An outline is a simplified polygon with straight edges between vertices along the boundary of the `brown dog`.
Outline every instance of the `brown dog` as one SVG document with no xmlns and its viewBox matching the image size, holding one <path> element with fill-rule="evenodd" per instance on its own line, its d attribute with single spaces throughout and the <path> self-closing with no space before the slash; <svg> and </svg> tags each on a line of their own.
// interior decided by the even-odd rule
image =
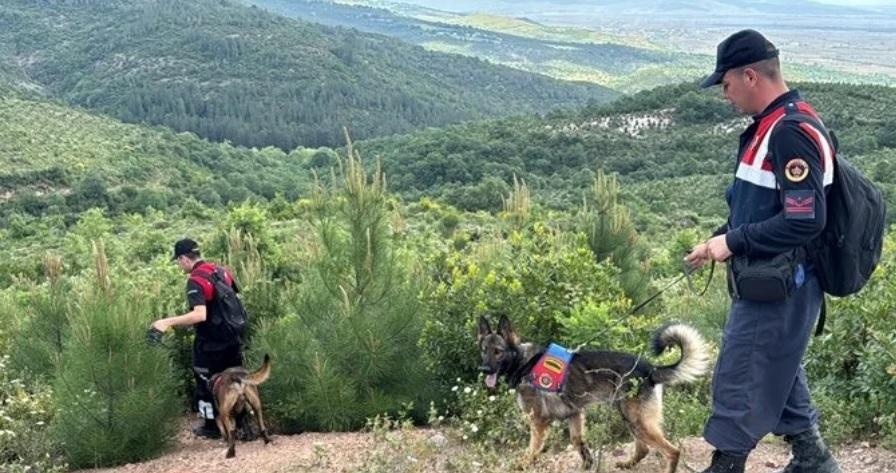
<svg viewBox="0 0 896 473">
<path fill-rule="evenodd" d="M 660 450 L 666 459 L 665 473 L 675 473 L 679 460 L 680 450 L 668 441 L 662 432 L 662 385 L 690 382 L 703 375 L 708 369 L 707 351 L 703 339 L 696 330 L 684 324 L 670 324 L 658 330 L 653 339 L 654 354 L 659 355 L 668 347 L 677 346 L 681 351 L 680 360 L 668 366 L 655 366 L 635 355 L 610 351 L 580 350 L 571 357 L 566 386 L 560 392 L 549 392 L 535 387 L 532 370 L 546 350 L 531 343 L 523 343 L 506 316 L 501 316 L 497 332 L 493 332 L 485 318 L 480 318 L 478 334 L 482 363 L 479 369 L 486 375 L 486 384 L 491 389 L 495 388 L 498 377 L 503 375 L 510 386 L 516 389 L 518 406 L 525 414 L 530 425 L 530 445 L 524 464 L 531 464 L 543 449 L 546 430 L 554 420 L 568 420 L 571 443 L 578 449 L 585 470 L 592 466 L 593 457 L 583 439 L 587 406 L 596 403 L 612 404 L 618 408 L 626 425 L 635 439 L 635 449 L 630 458 L 617 464 L 621 468 L 632 468 L 646 456 L 651 447 Z"/>
<path fill-rule="evenodd" d="M 246 410 L 248 405 L 257 416 L 260 433 L 266 445 L 270 442 L 263 419 L 263 412 L 257 386 L 266 381 L 270 373 L 270 357 L 266 354 L 261 368 L 254 373 L 250 373 L 242 367 L 233 367 L 213 376 L 208 381 L 210 390 L 213 394 L 218 412 L 216 422 L 228 446 L 226 458 L 231 458 L 235 456 L 235 417 Z"/>
</svg>

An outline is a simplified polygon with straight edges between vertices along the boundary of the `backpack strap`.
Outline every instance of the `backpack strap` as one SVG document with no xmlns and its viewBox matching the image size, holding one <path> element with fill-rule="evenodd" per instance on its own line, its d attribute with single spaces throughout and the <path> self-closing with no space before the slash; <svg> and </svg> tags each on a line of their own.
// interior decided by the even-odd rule
<svg viewBox="0 0 896 473">
<path fill-rule="evenodd" d="M 199 282 L 205 290 L 206 300 L 211 300 L 214 295 L 214 285 L 218 280 L 222 281 L 233 289 L 235 293 L 239 293 L 240 289 L 235 280 L 222 266 L 209 264 L 214 268 L 210 271 L 203 271 L 198 268 L 191 274 L 191 278 Z"/>
<path fill-rule="evenodd" d="M 804 102 L 797 102 L 796 105 L 790 104 L 784 106 L 789 110 L 783 120 L 797 123 L 803 132 L 815 142 L 821 156 L 824 168 L 823 187 L 833 184 L 834 176 L 834 169 L 836 165 L 836 154 L 839 147 L 839 142 L 833 132 L 826 127 L 812 107 Z M 820 336 L 823 332 L 826 319 L 826 296 L 822 292 L 822 302 L 814 336 Z"/>
<path fill-rule="evenodd" d="M 787 111 L 783 121 L 796 123 L 803 133 L 813 141 L 819 152 L 824 172 L 823 177 L 823 188 L 833 184 L 836 152 L 839 144 L 814 110 L 806 102 L 792 102 L 782 107 Z"/>
</svg>

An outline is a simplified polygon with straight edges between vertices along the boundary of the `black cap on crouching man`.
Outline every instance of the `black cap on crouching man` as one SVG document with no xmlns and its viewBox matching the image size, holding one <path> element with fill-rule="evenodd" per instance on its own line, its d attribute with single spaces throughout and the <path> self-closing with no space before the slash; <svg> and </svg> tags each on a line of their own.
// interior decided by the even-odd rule
<svg viewBox="0 0 896 473">
<path fill-rule="evenodd" d="M 199 246 L 197 242 L 193 240 L 188 238 L 184 238 L 176 242 L 174 248 L 174 252 L 172 260 L 176 260 L 179 256 L 190 254 L 196 256 L 200 256 L 200 251 Z"/>
<path fill-rule="evenodd" d="M 701 82 L 701 88 L 707 88 L 719 84 L 727 71 L 752 64 L 760 61 L 777 57 L 779 53 L 778 49 L 760 33 L 751 29 L 746 29 L 733 34 L 718 45 L 715 71 Z"/>
</svg>

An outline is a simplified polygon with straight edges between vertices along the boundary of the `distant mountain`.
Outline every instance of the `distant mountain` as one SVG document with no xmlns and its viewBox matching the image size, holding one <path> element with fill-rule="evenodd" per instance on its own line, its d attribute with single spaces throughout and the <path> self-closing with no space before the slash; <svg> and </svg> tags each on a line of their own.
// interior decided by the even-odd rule
<svg viewBox="0 0 896 473">
<path fill-rule="evenodd" d="M 630 92 L 667 83 L 691 79 L 695 71 L 706 69 L 711 62 L 708 56 L 666 51 L 644 39 L 634 36 L 616 35 L 576 28 L 549 27 L 522 19 L 488 16 L 459 16 L 414 7 L 396 6 L 402 15 L 385 9 L 314 0 L 243 0 L 277 13 L 326 25 L 351 27 L 363 31 L 387 35 L 434 50 L 481 58 L 490 62 L 563 79 L 596 83 L 624 92 Z"/>
<path fill-rule="evenodd" d="M 641 10 L 639 15 L 611 21 L 597 13 L 603 26 L 594 28 L 555 26 L 535 21 L 522 14 L 527 11 L 535 17 L 570 14 L 570 18 L 587 18 L 605 5 L 577 4 L 567 7 L 540 2 L 520 2 L 509 16 L 478 13 L 461 14 L 415 5 L 378 0 L 348 0 L 337 2 L 317 0 L 241 0 L 280 14 L 328 25 L 344 26 L 391 36 L 429 49 L 476 57 L 492 62 L 561 79 L 592 82 L 628 93 L 672 83 L 694 80 L 713 68 L 715 42 L 726 34 L 729 28 L 709 30 L 693 26 L 697 19 L 675 20 L 666 14 L 674 8 L 695 9 L 702 3 L 685 0 L 673 3 L 659 1 L 633 2 L 625 8 Z M 817 46 L 827 31 L 823 26 L 810 29 L 812 37 L 794 27 L 786 32 L 775 31 L 775 37 L 784 38 L 789 62 L 792 50 L 801 54 L 799 63 L 789 63 L 789 79 L 835 82 L 890 84 L 896 83 L 896 73 L 890 75 L 889 57 L 881 54 L 879 46 L 849 48 L 853 55 L 847 55 L 831 43 L 830 49 L 820 51 Z M 741 18 L 745 11 L 737 2 L 709 2 L 716 11 L 728 11 L 731 18 Z M 666 18 L 663 26 L 633 26 L 652 15 L 649 11 L 662 12 L 653 16 Z M 855 32 L 837 40 L 850 45 L 873 33 Z M 482 11 L 504 3 L 485 1 L 467 6 Z M 465 9 L 465 3 L 445 2 L 441 8 Z M 703 18 L 705 13 L 691 13 L 692 18 Z M 727 16 L 718 16 L 718 22 L 729 21 Z M 818 24 L 834 23 L 833 18 Z"/>
<path fill-rule="evenodd" d="M 555 11 L 559 9 L 609 16 L 635 16 L 648 15 L 667 16 L 671 14 L 732 15 L 744 16 L 797 14 L 803 16 L 826 16 L 835 17 L 844 15 L 857 16 L 876 15 L 881 10 L 877 9 L 824 4 L 806 0 L 760 0 L 749 2 L 734 0 L 640 0 L 635 2 L 628 0 L 603 0 L 599 2 L 583 0 L 532 0 L 524 2 L 509 0 L 455 0 L 448 2 L 437 0 L 396 0 L 392 2 L 385 0 L 347 0 L 343 3 L 360 3 L 374 5 L 382 5 L 390 3 L 414 5 L 447 11 L 466 13 L 484 12 L 505 15 L 521 16 L 533 12 L 541 13 Z"/>
<path fill-rule="evenodd" d="M 356 140 L 467 120 L 549 110 L 609 100 L 619 94 L 594 84 L 576 84 L 491 64 L 478 59 L 427 51 L 392 38 L 294 20 L 224 0 L 94 0 L 47 2 L 28 0 L 7 0 L 0 7 L 0 87 L 39 91 L 42 95 L 103 112 L 127 121 L 160 124 L 218 141 L 228 141 L 247 146 L 273 145 L 287 150 L 298 146 L 341 145 L 343 127 L 348 127 Z"/>
</svg>

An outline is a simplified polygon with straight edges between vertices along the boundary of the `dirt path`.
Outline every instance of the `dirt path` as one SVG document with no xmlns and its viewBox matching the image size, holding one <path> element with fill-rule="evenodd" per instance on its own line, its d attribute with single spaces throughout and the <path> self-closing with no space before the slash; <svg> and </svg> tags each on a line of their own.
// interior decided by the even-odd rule
<svg viewBox="0 0 896 473">
<path fill-rule="evenodd" d="M 212 473 L 235 472 L 277 473 L 306 472 L 424 472 L 429 473 L 505 471 L 522 452 L 511 452 L 506 455 L 478 454 L 439 430 L 422 429 L 404 432 L 392 432 L 378 435 L 371 433 L 309 433 L 291 436 L 276 436 L 273 443 L 265 447 L 261 441 L 237 444 L 236 459 L 224 459 L 225 447 L 223 441 L 201 440 L 192 437 L 186 423 L 174 449 L 167 455 L 147 462 L 97 470 L 81 470 L 80 473 Z M 858 444 L 839 448 L 836 453 L 843 473 L 887 473 L 896 471 L 896 453 L 867 445 Z M 788 462 L 788 448 L 782 442 L 763 442 L 749 459 L 747 473 L 771 473 Z M 546 452 L 536 466 L 525 471 L 536 473 L 564 473 L 580 471 L 578 454 L 570 450 Z M 680 467 L 678 472 L 688 472 L 688 465 L 701 470 L 708 464 L 712 448 L 701 439 L 689 439 L 684 442 L 686 466 Z M 652 473 L 662 471 L 660 456 L 651 453 L 633 472 Z M 611 465 L 623 458 L 632 446 L 623 445 L 606 453 L 606 464 Z M 611 466 L 601 471 L 608 472 L 622 471 Z"/>
</svg>

